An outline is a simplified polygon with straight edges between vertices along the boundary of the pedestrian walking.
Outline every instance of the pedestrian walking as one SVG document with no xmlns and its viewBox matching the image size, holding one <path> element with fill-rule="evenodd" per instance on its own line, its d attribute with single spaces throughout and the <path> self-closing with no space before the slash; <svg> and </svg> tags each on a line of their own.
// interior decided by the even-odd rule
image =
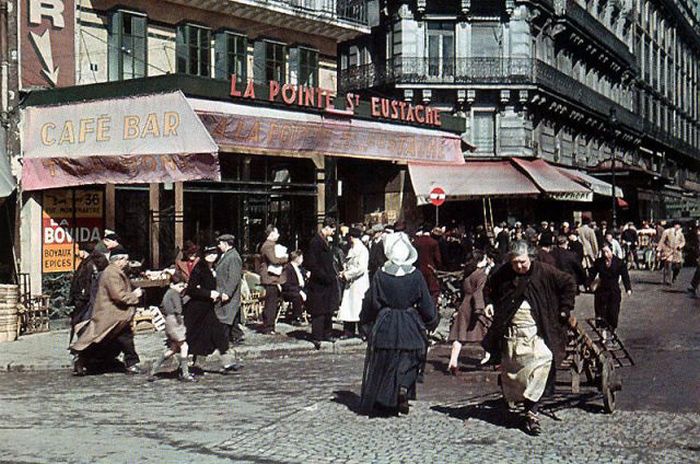
<svg viewBox="0 0 700 464">
<path fill-rule="evenodd" d="M 663 263 L 663 285 L 672 285 L 674 284 L 681 269 L 683 261 L 682 251 L 685 244 L 685 238 L 682 232 L 680 222 L 675 221 L 672 227 L 665 229 L 661 237 L 657 246 L 657 250 L 660 254 L 660 258 Z M 668 277 L 671 276 L 670 283 Z"/>
<path fill-rule="evenodd" d="M 591 220 L 589 217 L 584 216 L 582 220 L 582 225 L 578 230 L 579 239 L 583 247 L 583 254 L 584 256 L 582 264 L 584 269 L 589 270 L 597 258 L 599 253 L 599 242 L 597 238 L 594 229 L 590 226 Z"/>
<path fill-rule="evenodd" d="M 94 308 L 94 304 L 100 273 L 110 264 L 104 254 L 94 249 L 80 264 L 76 270 L 72 279 L 69 294 L 69 305 L 75 306 L 70 316 L 71 331 L 69 337 L 69 345 L 72 343 L 74 335 L 80 332 L 81 328 L 90 321 Z"/>
<path fill-rule="evenodd" d="M 108 362 L 114 359 L 122 351 L 124 355 L 124 363 L 127 374 L 136 374 L 140 372 L 138 364 L 140 360 L 134 345 L 131 324 L 135 311 L 135 307 L 143 293 L 141 288 L 133 288 L 124 270 L 128 265 L 129 255 L 123 247 L 119 246 L 111 250 L 109 258 L 109 264 L 102 273 L 99 279 L 92 317 L 88 323 L 80 333 L 78 338 L 70 347 L 75 356 L 74 371 L 75 375 L 86 375 L 88 365 L 95 359 L 106 357 Z"/>
<path fill-rule="evenodd" d="M 299 249 L 289 254 L 290 262 L 284 267 L 285 281 L 282 285 L 282 299 L 291 303 L 292 307 L 292 316 L 291 325 L 296 326 L 302 325 L 304 304 L 307 300 L 306 287 L 306 281 L 309 274 L 307 270 L 302 267 L 304 258 L 303 254 Z"/>
<path fill-rule="evenodd" d="M 553 248 L 550 253 L 555 261 L 555 267 L 561 271 L 571 275 L 575 280 L 577 285 L 585 285 L 587 280 L 586 273 L 582 266 L 581 261 L 575 253 L 568 249 L 570 242 L 566 236 L 561 235 L 557 237 L 557 247 Z"/>
<path fill-rule="evenodd" d="M 448 365 L 448 369 L 453 375 L 457 374 L 459 366 L 459 356 L 462 347 L 465 343 L 474 342 L 481 343 L 490 325 L 490 318 L 487 313 L 484 292 L 484 288 L 486 283 L 489 260 L 486 254 L 480 250 L 474 250 L 471 259 L 466 265 L 465 278 L 463 282 L 463 291 L 464 297 L 460 306 L 454 315 L 447 341 L 452 342 L 451 356 Z"/>
<path fill-rule="evenodd" d="M 194 242 L 187 240 L 183 247 L 181 259 L 176 260 L 176 268 L 180 273 L 186 284 L 189 279 L 189 276 L 199 260 L 199 248 Z"/>
<path fill-rule="evenodd" d="M 351 245 L 346 258 L 346 262 L 343 270 L 340 275 L 341 279 L 345 284 L 337 319 L 344 324 L 343 338 L 350 338 L 356 336 L 357 326 L 362 308 L 362 304 L 369 286 L 368 266 L 369 258 L 369 252 L 360 239 L 361 235 L 361 231 L 356 228 L 350 228 L 348 235 L 348 239 Z"/>
<path fill-rule="evenodd" d="M 371 229 L 372 236 L 369 243 L 369 255 L 368 268 L 370 281 L 373 276 L 383 265 L 386 261 L 386 257 L 383 248 L 383 236 L 387 234 L 389 229 L 385 228 L 382 224 L 375 224 Z"/>
<path fill-rule="evenodd" d="M 242 260 L 238 252 L 235 248 L 235 237 L 230 234 L 223 234 L 217 238 L 218 244 L 217 246 L 221 254 L 215 266 L 216 275 L 216 289 L 219 294 L 219 298 L 216 302 L 216 312 L 217 316 L 224 326 L 226 339 L 235 343 L 240 342 L 244 335 L 238 324 L 240 315 L 242 264 Z"/>
<path fill-rule="evenodd" d="M 613 332 L 617 329 L 621 298 L 621 293 L 619 283 L 621 279 L 628 295 L 632 293 L 629 275 L 625 262 L 614 254 L 610 245 L 606 243 L 602 249 L 602 256 L 595 263 L 590 272 L 590 280 L 598 279 L 598 283 L 589 285 L 594 289 L 594 307 L 597 326 L 602 328 L 604 341 L 608 339 L 608 330 Z"/>
<path fill-rule="evenodd" d="M 223 357 L 229 349 L 228 328 L 217 313 L 216 305 L 220 300 L 221 294 L 217 289 L 217 280 L 213 268 L 218 256 L 217 246 L 209 246 L 204 248 L 203 257 L 194 268 L 190 276 L 186 293 L 190 298 L 183 311 L 189 353 L 193 355 L 193 364 L 197 371 L 202 371 L 201 364 L 206 357 L 216 352 L 219 352 L 221 363 L 220 372 L 225 373 L 230 370 L 236 370 L 239 366 L 234 363 L 225 364 Z"/>
<path fill-rule="evenodd" d="M 186 339 L 186 328 L 184 322 L 183 311 L 182 294 L 186 286 L 184 276 L 177 271 L 175 274 L 171 275 L 169 287 L 164 296 L 161 303 L 161 311 L 165 318 L 166 349 L 159 359 L 153 364 L 148 381 L 152 381 L 156 380 L 156 374 L 165 361 L 177 354 L 179 363 L 178 376 L 178 380 L 189 382 L 195 381 L 195 378 L 189 373 L 188 358 L 188 345 Z"/>
<path fill-rule="evenodd" d="M 409 414 L 409 401 L 416 398 L 416 383 L 427 349 L 427 330 L 432 332 L 437 326 L 439 319 L 427 285 L 422 275 L 413 265 L 417 259 L 417 253 L 406 234 L 400 232 L 385 236 L 384 247 L 388 261 L 374 277 L 359 319 L 368 339 L 363 378 L 360 409 L 368 415 L 377 410 L 393 413 Z"/>
<path fill-rule="evenodd" d="M 310 274 L 308 285 L 308 310 L 312 320 L 312 341 L 317 351 L 321 346 L 321 341 L 336 341 L 332 336 L 332 316 L 339 306 L 338 277 L 335 266 L 335 253 L 328 240 L 335 233 L 336 225 L 334 218 L 326 217 L 318 233 L 312 238 L 306 256 L 306 267 Z"/>
<path fill-rule="evenodd" d="M 433 238 L 428 231 L 421 228 L 414 242 L 415 248 L 418 254 L 418 268 L 426 281 L 432 297 L 435 306 L 437 306 L 440 292 L 440 283 L 435 273 L 435 269 L 441 269 L 442 265 L 442 261 L 438 241 Z"/>
<path fill-rule="evenodd" d="M 286 275 L 283 271 L 283 267 L 288 261 L 288 257 L 287 248 L 277 243 L 280 235 L 277 228 L 271 225 L 266 228 L 266 239 L 260 248 L 260 253 L 261 257 L 258 272 L 261 278 L 261 283 L 265 290 L 265 296 L 263 314 L 263 325 L 260 331 L 264 334 L 275 334 L 275 324 L 281 298 L 281 289 L 286 280 Z"/>
<path fill-rule="evenodd" d="M 487 284 L 494 306 L 494 319 L 482 345 L 490 353 L 492 362 L 501 365 L 500 381 L 504 397 L 508 403 L 525 402 L 525 431 L 536 436 L 541 430 L 538 409 L 543 394 L 553 391 L 556 369 L 566 357 L 567 332 L 570 314 L 574 307 L 576 286 L 572 277 L 547 264 L 532 260 L 535 250 L 524 241 L 515 241 L 511 246 L 509 257 L 510 263 L 502 266 L 491 276 Z"/>
</svg>

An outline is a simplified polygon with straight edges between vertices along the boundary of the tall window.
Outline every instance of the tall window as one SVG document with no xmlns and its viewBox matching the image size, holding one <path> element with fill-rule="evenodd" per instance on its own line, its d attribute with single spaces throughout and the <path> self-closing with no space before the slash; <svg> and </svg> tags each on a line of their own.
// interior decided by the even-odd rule
<svg viewBox="0 0 700 464">
<path fill-rule="evenodd" d="M 176 47 L 177 63 L 177 72 L 202 76 L 210 76 L 211 31 L 205 28 L 189 24 L 178 26 L 177 33 Z"/>
<path fill-rule="evenodd" d="M 304 85 L 314 87 L 318 86 L 319 60 L 317 50 L 300 47 L 298 49 L 298 83 Z"/>
<path fill-rule="evenodd" d="M 112 14 L 109 38 L 108 57 L 108 73 L 110 81 L 115 81 L 145 77 L 147 56 L 146 52 L 147 30 L 147 16 L 121 11 L 117 11 Z"/>
<path fill-rule="evenodd" d="M 221 79 L 230 79 L 231 75 L 236 74 L 238 82 L 244 82 L 247 78 L 247 38 L 243 35 L 227 32 L 221 32 L 216 35 L 215 46 L 215 77 Z"/>
<path fill-rule="evenodd" d="M 472 26 L 472 35 L 471 42 L 472 56 L 477 57 L 484 57 L 499 58 L 503 56 L 502 46 L 503 38 L 502 28 L 500 23 L 489 23 L 474 23 Z M 542 45 L 544 50 L 541 56 L 547 63 L 552 63 L 553 57 L 549 56 L 548 48 L 549 44 L 545 41 Z"/>
<path fill-rule="evenodd" d="M 455 51 L 454 40 L 454 23 L 448 22 L 431 21 L 427 23 L 427 30 L 428 70 L 429 76 L 454 76 Z"/>
<path fill-rule="evenodd" d="M 477 148 L 477 152 L 484 153 L 494 154 L 495 150 L 495 112 L 492 110 L 473 110 L 472 139 L 474 144 Z"/>
<path fill-rule="evenodd" d="M 286 48 L 284 44 L 265 41 L 265 80 L 269 81 L 273 80 L 281 83 L 286 81 Z"/>
</svg>

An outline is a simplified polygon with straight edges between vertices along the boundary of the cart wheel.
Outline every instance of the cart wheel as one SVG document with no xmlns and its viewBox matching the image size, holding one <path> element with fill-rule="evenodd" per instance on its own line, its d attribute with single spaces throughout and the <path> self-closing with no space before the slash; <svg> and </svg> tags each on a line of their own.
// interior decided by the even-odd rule
<svg viewBox="0 0 700 464">
<path fill-rule="evenodd" d="M 616 379 L 614 371 L 614 365 L 611 357 L 608 353 L 604 353 L 601 360 L 601 391 L 603 395 L 604 406 L 606 413 L 613 413 L 615 409 L 615 392 L 619 390 L 620 386 Z"/>
</svg>

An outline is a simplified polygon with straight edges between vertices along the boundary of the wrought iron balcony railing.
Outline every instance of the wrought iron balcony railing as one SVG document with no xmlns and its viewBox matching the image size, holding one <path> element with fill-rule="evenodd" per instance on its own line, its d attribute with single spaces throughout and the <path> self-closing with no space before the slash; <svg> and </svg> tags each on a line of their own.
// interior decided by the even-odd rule
<svg viewBox="0 0 700 464">
<path fill-rule="evenodd" d="M 339 78 L 339 89 L 346 92 L 387 85 L 406 84 L 416 85 L 437 84 L 472 85 L 477 84 L 538 85 L 580 105 L 584 106 L 606 117 L 611 108 L 615 108 L 619 122 L 637 131 L 642 131 L 642 120 L 635 114 L 604 95 L 540 60 L 525 58 L 502 58 L 478 57 L 447 60 L 427 58 L 398 57 L 383 63 L 372 64 L 341 70 Z"/>
<path fill-rule="evenodd" d="M 367 7 L 367 0 L 258 0 L 267 2 L 290 6 L 294 8 L 312 13 L 319 13 L 337 18 L 337 19 L 363 25 L 368 25 Z"/>
</svg>

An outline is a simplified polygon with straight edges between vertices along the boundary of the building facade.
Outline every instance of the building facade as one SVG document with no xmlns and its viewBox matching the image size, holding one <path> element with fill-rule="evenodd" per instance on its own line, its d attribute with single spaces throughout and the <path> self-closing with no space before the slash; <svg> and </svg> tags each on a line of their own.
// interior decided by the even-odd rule
<svg viewBox="0 0 700 464">
<path fill-rule="evenodd" d="M 429 102 L 466 117 L 465 135 L 477 147 L 475 156 L 536 156 L 555 163 L 581 168 L 594 168 L 609 181 L 612 168 L 625 167 L 617 177 L 633 207 L 623 215 L 631 220 L 699 214 L 697 193 L 700 189 L 700 125 L 698 115 L 698 90 L 700 63 L 700 29 L 695 2 L 676 0 L 562 0 L 414 1 L 388 0 L 381 2 L 380 26 L 373 28 L 371 37 L 359 37 L 341 45 L 339 87 L 343 90 L 395 96 L 412 101 Z"/>
</svg>

